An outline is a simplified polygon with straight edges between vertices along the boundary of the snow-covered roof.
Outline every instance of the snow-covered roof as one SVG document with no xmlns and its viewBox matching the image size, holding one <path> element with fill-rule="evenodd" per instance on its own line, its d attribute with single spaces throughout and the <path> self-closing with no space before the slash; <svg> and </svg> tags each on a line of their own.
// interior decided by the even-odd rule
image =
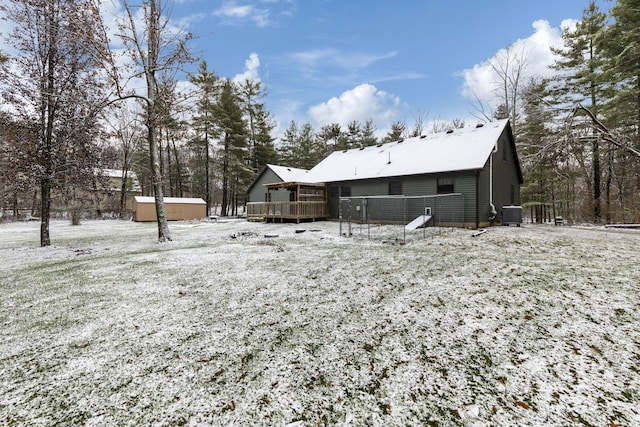
<svg viewBox="0 0 640 427">
<path fill-rule="evenodd" d="M 97 169 L 96 172 L 98 175 L 115 178 L 121 178 L 123 173 L 123 171 L 119 169 Z M 137 180 L 137 177 L 135 172 L 131 171 L 127 171 L 127 177 L 132 179 Z"/>
<path fill-rule="evenodd" d="M 465 128 L 392 142 L 364 148 L 334 152 L 309 171 L 304 177 L 304 182 L 331 182 L 446 172 L 451 171 L 476 170 L 483 168 L 498 140 L 508 123 L 507 119 L 485 124 L 482 126 Z"/>
<path fill-rule="evenodd" d="M 163 198 L 165 204 L 170 203 L 195 204 L 207 204 L 202 198 L 183 198 L 167 197 Z M 138 203 L 155 203 L 155 198 L 151 196 L 134 196 L 135 201 Z"/>
<path fill-rule="evenodd" d="M 293 182 L 303 180 L 303 178 L 308 171 L 305 169 L 295 168 L 283 166 L 268 164 L 267 167 L 269 168 L 278 176 L 285 182 Z"/>
</svg>

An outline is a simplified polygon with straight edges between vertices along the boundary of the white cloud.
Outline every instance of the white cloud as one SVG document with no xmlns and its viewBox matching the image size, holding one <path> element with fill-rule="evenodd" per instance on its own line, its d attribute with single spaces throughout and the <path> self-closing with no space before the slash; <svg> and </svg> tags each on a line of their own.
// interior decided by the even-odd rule
<svg viewBox="0 0 640 427">
<path fill-rule="evenodd" d="M 305 51 L 295 52 L 289 56 L 289 62 L 296 64 L 302 69 L 308 72 L 316 71 L 317 67 L 330 65 L 336 67 L 353 71 L 367 67 L 376 62 L 392 58 L 397 55 L 396 50 L 381 54 L 376 54 L 352 52 L 342 52 L 332 48 L 324 48 L 322 49 L 313 49 Z"/>
<path fill-rule="evenodd" d="M 508 54 L 507 50 L 513 55 L 526 60 L 524 82 L 531 76 L 549 77 L 553 75 L 553 71 L 548 67 L 553 64 L 555 58 L 549 47 L 563 47 L 562 31 L 566 29 L 575 28 L 577 20 L 564 20 L 560 27 L 552 27 L 547 20 L 539 20 L 532 23 L 534 33 L 526 38 L 518 40 L 507 48 L 498 50 L 495 55 L 483 62 L 461 72 L 464 82 L 461 91 L 462 95 L 473 102 L 476 96 L 483 102 L 495 106 L 500 102 L 496 91 L 496 74 L 491 64 L 500 63 Z"/>
<path fill-rule="evenodd" d="M 371 118 L 378 128 L 386 126 L 397 117 L 402 104 L 398 97 L 383 91 L 378 90 L 375 86 L 368 84 L 362 84 L 352 89 L 345 91 L 338 97 L 333 97 L 327 101 L 309 108 L 308 113 L 317 126 L 335 123 L 345 126 L 351 121 L 355 120 L 362 123 Z"/>
<path fill-rule="evenodd" d="M 269 13 L 268 9 L 259 8 L 249 4 L 247 5 L 240 5 L 233 1 L 225 3 L 219 8 L 213 12 L 213 15 L 223 18 L 229 24 L 240 22 L 251 21 L 261 28 L 268 26 L 270 24 Z"/>
<path fill-rule="evenodd" d="M 245 62 L 245 70 L 243 73 L 235 75 L 232 80 L 236 83 L 241 83 L 247 80 L 260 81 L 259 72 L 260 62 L 259 57 L 257 53 L 251 53 L 249 57 Z"/>
<path fill-rule="evenodd" d="M 15 25 L 12 21 L 8 20 L 4 14 L 5 13 L 0 12 L 0 50 L 6 54 L 11 54 L 13 55 L 17 53 L 15 49 L 11 45 L 6 43 L 7 39 L 9 38 L 11 33 L 14 31 Z"/>
</svg>

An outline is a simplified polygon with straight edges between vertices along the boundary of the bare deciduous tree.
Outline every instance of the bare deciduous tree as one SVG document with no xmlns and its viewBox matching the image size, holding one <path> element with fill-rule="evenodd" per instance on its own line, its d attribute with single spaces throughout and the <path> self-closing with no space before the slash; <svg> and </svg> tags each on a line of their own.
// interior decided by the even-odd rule
<svg viewBox="0 0 640 427">
<path fill-rule="evenodd" d="M 158 141 L 158 130 L 161 121 L 166 114 L 162 107 L 167 104 L 161 99 L 161 89 L 158 78 L 160 72 L 178 69 L 180 66 L 193 60 L 186 46 L 186 42 L 191 38 L 190 34 L 174 31 L 169 24 L 169 10 L 163 8 L 163 0 L 142 0 L 139 12 L 143 15 L 140 20 L 129 0 L 120 0 L 127 17 L 120 22 L 120 36 L 127 48 L 127 52 L 137 67 L 131 78 L 138 77 L 144 78 L 146 85 L 146 94 L 131 94 L 120 93 L 120 98 L 133 97 L 139 99 L 143 104 L 150 158 L 151 181 L 154 191 L 158 230 L 158 242 L 170 241 L 171 237 L 167 221 L 163 194 L 162 175 L 160 167 L 160 151 Z M 144 28 L 137 28 L 141 21 Z M 118 88 L 124 86 L 118 83 Z"/>
<path fill-rule="evenodd" d="M 11 104 L 14 113 L 25 123 L 32 123 L 36 133 L 36 137 L 32 172 L 39 182 L 41 205 L 40 214 L 41 218 L 40 239 L 41 247 L 50 245 L 49 221 L 51 210 L 52 192 L 75 181 L 79 182 L 93 175 L 93 169 L 97 163 L 98 155 L 95 144 L 98 130 L 97 114 L 106 99 L 98 55 L 99 47 L 107 46 L 97 0 L 33 0 L 29 1 L 9 0 L 0 5 L 0 10 L 16 25 L 7 40 L 18 53 L 12 56 L 3 69 L 2 79 L 6 83 L 3 94 L 6 102 Z"/>
<path fill-rule="evenodd" d="M 490 121 L 494 120 L 498 112 L 503 110 L 510 120 L 514 134 L 517 134 L 516 129 L 520 116 L 521 102 L 520 102 L 523 80 L 526 76 L 526 72 L 529 53 L 522 49 L 518 51 L 515 47 L 511 46 L 500 51 L 497 56 L 488 62 L 494 74 L 494 86 L 493 90 L 499 100 L 496 106 L 487 105 L 486 101 L 483 100 L 474 92 L 475 101 L 473 105 L 474 115 L 481 120 Z"/>
</svg>

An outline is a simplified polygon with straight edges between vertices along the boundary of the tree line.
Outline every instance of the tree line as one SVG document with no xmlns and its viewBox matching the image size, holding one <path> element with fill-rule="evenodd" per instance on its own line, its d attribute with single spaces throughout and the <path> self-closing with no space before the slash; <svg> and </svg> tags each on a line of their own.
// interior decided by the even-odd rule
<svg viewBox="0 0 640 427">
<path fill-rule="evenodd" d="M 202 197 L 210 210 L 230 216 L 239 213 L 247 188 L 267 163 L 310 169 L 334 150 L 357 148 L 466 125 L 462 119 L 428 121 L 425 112 L 417 114 L 412 127 L 398 120 L 384 137 L 378 139 L 374 121 L 327 124 L 316 130 L 311 124 L 291 121 L 277 144 L 273 134 L 276 125 L 265 104 L 266 91 L 259 80 L 236 81 L 216 75 L 204 61 L 188 76 L 194 91 L 179 90 L 178 81 L 185 67 L 196 62 L 187 44 L 193 35 L 173 30 L 168 24 L 168 10 L 162 0 L 145 0 L 136 6 L 125 0 L 118 2 L 125 14 L 118 19 L 114 38 L 122 45 L 116 50 L 101 17 L 99 0 L 7 0 L 0 9 L 16 25 L 8 40 L 19 55 L 0 54 L 0 72 L 2 101 L 10 107 L 0 114 L 0 183 L 2 210 L 15 213 L 26 208 L 41 219 L 41 245 L 50 245 L 49 222 L 52 207 L 66 210 L 74 221 L 94 205 L 97 189 L 109 190 L 109 182 L 95 170 L 111 168 L 121 171 L 124 179 L 131 170 L 137 174 L 143 195 L 155 195 L 159 241 L 171 240 L 164 210 L 163 196 Z M 480 121 L 510 117 L 525 176 L 521 199 L 530 216 L 540 223 L 560 214 L 575 221 L 608 222 L 640 222 L 640 173 L 638 169 L 640 142 L 640 37 L 637 30 L 640 14 L 634 0 L 618 0 L 606 14 L 599 10 L 594 0 L 589 2 L 577 27 L 563 31 L 564 46 L 556 49 L 555 77 L 545 79 L 527 74 L 527 52 L 508 49 L 491 63 L 500 104 L 495 107 L 476 100 L 473 113 Z M 124 190 L 116 211 L 125 211 Z M 145 88 L 144 92 L 129 89 L 134 81 Z"/>
<path fill-rule="evenodd" d="M 110 180 L 99 172 L 107 168 L 121 171 L 120 199 L 115 212 L 124 214 L 128 175 L 135 171 L 143 195 L 155 196 L 159 241 L 171 240 L 163 200 L 164 196 L 204 198 L 208 212 L 214 210 L 222 216 L 239 214 L 248 186 L 268 163 L 284 164 L 292 167 L 311 168 L 333 150 L 377 144 L 372 120 L 363 124 L 353 121 L 343 130 L 339 124 L 326 125 L 317 133 L 309 123 L 299 125 L 293 120 L 278 145 L 272 135 L 275 125 L 264 103 L 266 92 L 259 80 L 236 81 L 216 75 L 205 62 L 200 62 L 196 72 L 187 75 L 194 89 L 187 92 L 178 89 L 178 75 L 185 75 L 184 67 L 195 62 L 188 47 L 191 34 L 175 32 L 168 24 L 168 10 L 163 0 L 146 0 L 137 5 L 125 0 L 118 2 L 125 14 L 118 19 L 114 36 L 120 48 L 114 49 L 101 15 L 99 0 L 8 0 L 0 9 L 15 25 L 7 40 L 19 54 L 0 57 L 1 94 L 4 102 L 10 107 L 1 113 L 0 158 L 3 167 L 0 173 L 1 206 L 3 214 L 16 218 L 26 209 L 41 220 L 41 245 L 50 245 L 49 222 L 51 216 L 61 212 L 77 224 L 83 214 L 100 205 L 98 200 L 104 192 L 112 191 Z M 398 139 L 408 134 L 404 122 L 393 123 L 386 140 Z M 143 86 L 145 91 L 130 90 L 132 83 Z M 412 132 L 421 132 L 422 121 Z"/>
<path fill-rule="evenodd" d="M 576 27 L 563 31 L 563 46 L 552 49 L 557 58 L 552 66 L 553 78 L 526 77 L 527 52 L 507 52 L 501 61 L 493 66 L 501 93 L 502 102 L 493 114 L 498 117 L 510 117 L 513 126 L 519 153 L 523 166 L 525 182 L 522 188 L 522 200 L 530 215 L 537 222 L 547 221 L 558 215 L 575 222 L 604 223 L 618 222 L 627 223 L 640 223 L 640 34 L 637 24 L 640 20 L 640 10 L 637 0 L 617 0 L 606 14 L 591 0 Z M 479 107 L 475 111 L 487 111 Z"/>
</svg>

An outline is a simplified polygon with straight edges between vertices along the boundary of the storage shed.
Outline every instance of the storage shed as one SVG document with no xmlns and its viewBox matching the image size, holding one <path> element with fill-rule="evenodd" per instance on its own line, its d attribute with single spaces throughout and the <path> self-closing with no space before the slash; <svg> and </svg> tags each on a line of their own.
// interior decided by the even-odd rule
<svg viewBox="0 0 640 427">
<path fill-rule="evenodd" d="M 165 197 L 164 200 L 167 220 L 179 220 L 202 219 L 207 218 L 206 209 L 206 202 L 200 198 L 179 198 Z M 157 220 L 155 204 L 155 198 L 146 196 L 134 196 L 132 204 L 133 220 L 140 222 L 148 222 Z"/>
</svg>

